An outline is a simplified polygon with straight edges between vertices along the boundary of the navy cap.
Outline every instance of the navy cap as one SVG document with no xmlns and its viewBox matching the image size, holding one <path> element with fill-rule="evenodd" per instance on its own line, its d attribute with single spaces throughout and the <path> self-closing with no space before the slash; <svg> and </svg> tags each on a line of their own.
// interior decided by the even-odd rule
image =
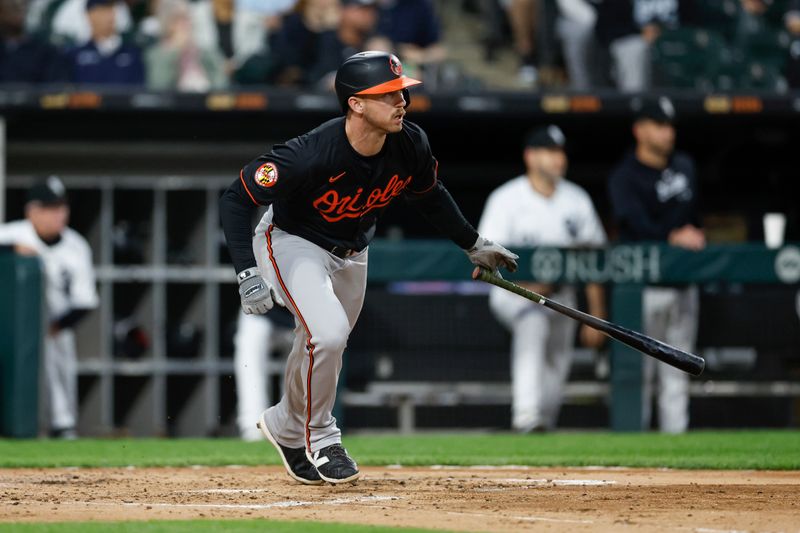
<svg viewBox="0 0 800 533">
<path fill-rule="evenodd" d="M 665 97 L 661 97 L 656 100 L 648 100 L 643 102 L 640 108 L 635 112 L 635 121 L 644 120 L 650 120 L 661 123 L 668 124 L 674 124 L 676 117 L 675 109 L 669 98 Z"/>
<path fill-rule="evenodd" d="M 532 148 L 556 148 L 565 149 L 566 139 L 562 131 L 558 126 L 552 125 L 543 127 L 532 130 L 525 138 L 525 147 Z"/>
<path fill-rule="evenodd" d="M 27 190 L 27 202 L 37 202 L 43 205 L 58 205 L 68 203 L 65 186 L 59 178 L 55 176 L 50 176 L 37 182 Z"/>
<path fill-rule="evenodd" d="M 86 11 L 90 10 L 95 7 L 100 6 L 114 5 L 116 2 L 116 0 L 86 0 Z"/>
</svg>

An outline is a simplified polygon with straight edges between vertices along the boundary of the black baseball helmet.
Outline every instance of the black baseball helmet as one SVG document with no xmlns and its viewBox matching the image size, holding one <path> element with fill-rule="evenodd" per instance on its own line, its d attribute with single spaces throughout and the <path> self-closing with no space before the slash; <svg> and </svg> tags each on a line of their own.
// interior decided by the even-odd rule
<svg viewBox="0 0 800 533">
<path fill-rule="evenodd" d="M 351 56 L 341 65 L 337 72 L 335 80 L 335 91 L 343 112 L 346 113 L 349 107 L 347 102 L 350 96 L 356 95 L 381 94 L 402 90 L 407 105 L 411 99 L 406 88 L 423 83 L 420 81 L 403 75 L 403 67 L 399 59 L 393 54 L 377 51 L 364 51 Z"/>
</svg>

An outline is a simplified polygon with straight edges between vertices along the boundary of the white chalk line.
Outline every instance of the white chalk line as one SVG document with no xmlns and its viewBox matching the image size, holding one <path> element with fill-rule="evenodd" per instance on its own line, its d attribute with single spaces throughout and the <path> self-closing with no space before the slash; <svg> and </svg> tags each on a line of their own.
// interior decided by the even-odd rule
<svg viewBox="0 0 800 533">
<path fill-rule="evenodd" d="M 173 493 L 186 494 L 250 494 L 270 492 L 275 492 L 271 489 L 198 489 L 196 490 L 187 490 L 173 491 Z"/>
<path fill-rule="evenodd" d="M 749 530 L 731 530 L 723 529 L 701 528 L 696 528 L 693 530 L 697 533 L 749 533 Z"/>
<path fill-rule="evenodd" d="M 475 489 L 476 492 L 501 492 L 505 491 L 538 487 L 567 486 L 584 487 L 593 487 L 615 485 L 616 481 L 600 480 L 579 480 L 567 479 L 563 480 L 543 479 L 511 479 L 492 479 L 482 480 L 485 482 L 499 484 L 500 486 L 480 487 Z M 502 486 L 503 484 L 515 486 Z"/>
<path fill-rule="evenodd" d="M 571 519 L 566 519 L 535 516 L 501 516 L 488 514 L 448 511 L 447 514 L 473 516 L 491 518 L 502 518 L 516 520 L 536 522 L 550 522 L 563 523 L 586 524 L 590 524 L 595 523 L 591 520 Z"/>
<path fill-rule="evenodd" d="M 464 466 L 460 465 L 432 465 L 427 468 L 434 470 L 527 470 L 532 471 L 551 470 L 559 470 L 559 467 L 539 467 L 524 465 L 468 465 Z M 630 470 L 633 468 L 620 466 L 572 466 L 568 467 L 564 467 L 564 470 L 610 471 L 623 471 Z M 418 467 L 410 466 L 409 467 L 399 464 L 392 464 L 385 468 L 398 469 L 408 468 L 411 469 Z M 657 469 L 660 470 L 670 470 L 668 469 Z"/>
<path fill-rule="evenodd" d="M 396 496 L 362 496 L 364 497 L 342 498 L 330 500 L 304 501 L 291 500 L 264 504 L 233 504 L 185 503 L 145 502 L 71 502 L 75 504 L 93 506 L 115 506 L 138 507 L 183 508 L 218 509 L 234 509 L 263 510 L 279 508 L 286 508 L 321 505 L 339 505 L 388 501 L 401 499 Z"/>
<path fill-rule="evenodd" d="M 586 479 L 543 479 L 508 478 L 490 479 L 492 478 L 483 481 L 505 483 L 530 484 L 548 484 L 568 486 L 603 486 L 616 484 L 616 481 L 610 480 Z"/>
</svg>

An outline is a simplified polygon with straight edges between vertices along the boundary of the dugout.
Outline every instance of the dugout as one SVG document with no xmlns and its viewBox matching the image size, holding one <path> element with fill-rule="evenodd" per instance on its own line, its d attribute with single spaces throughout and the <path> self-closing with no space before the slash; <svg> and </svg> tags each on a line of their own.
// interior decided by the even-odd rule
<svg viewBox="0 0 800 533">
<path fill-rule="evenodd" d="M 81 428 L 88 434 L 187 435 L 230 433 L 233 390 L 228 329 L 237 305 L 216 226 L 215 198 L 241 165 L 272 143 L 303 132 L 337 113 L 332 95 L 275 90 L 204 95 L 171 95 L 122 91 L 98 92 L 57 89 L 0 89 L 0 110 L 6 127 L 7 219 L 21 215 L 20 192 L 31 177 L 44 172 L 62 174 L 73 193 L 73 223 L 92 243 L 105 305 L 82 324 L 88 344 L 81 346 Z M 638 97 L 599 92 L 590 94 L 419 94 L 410 118 L 426 128 L 447 186 L 472 222 L 476 224 L 486 195 L 499 184 L 521 172 L 520 139 L 533 124 L 556 123 L 566 132 L 571 160 L 570 178 L 588 189 L 602 217 L 608 214 L 604 177 L 630 143 L 630 123 Z M 701 183 L 703 212 L 714 243 L 761 242 L 761 214 L 772 210 L 787 213 L 787 241 L 799 241 L 799 194 L 793 150 L 800 138 L 795 95 L 702 95 L 670 92 L 679 113 L 678 146 L 696 157 Z M 795 286 L 710 283 L 703 290 L 701 345 L 721 363 L 713 379 L 742 385 L 723 396 L 710 394 L 704 381 L 695 382 L 692 420 L 700 427 L 743 425 L 780 427 L 797 426 L 799 320 L 794 309 Z M 459 293 L 456 287 L 435 296 L 392 292 L 387 285 L 373 284 L 366 305 L 399 312 L 394 320 L 423 319 L 432 305 L 453 322 L 444 329 L 474 331 L 489 316 L 481 295 Z M 480 409 L 480 417 L 468 417 L 475 408 L 453 405 L 446 393 L 438 405 L 424 406 L 416 413 L 416 427 L 466 426 L 505 427 L 507 412 L 501 392 L 491 388 L 481 392 L 500 399 Z M 564 425 L 575 427 L 602 427 L 609 422 L 602 388 L 576 391 L 578 400 L 564 408 Z M 381 345 L 357 330 L 348 378 L 355 394 L 376 379 L 375 361 Z M 380 222 L 379 237 L 430 238 L 430 228 L 409 210 L 395 205 Z M 472 364 L 490 384 L 502 384 L 507 374 L 503 331 L 490 328 L 486 338 L 469 340 L 491 344 L 496 364 L 487 369 L 485 358 Z M 349 427 L 396 426 L 397 406 L 369 414 L 355 395 L 345 415 Z M 573 374 L 573 382 L 608 385 L 608 376 L 592 354 L 582 354 Z M 419 381 L 449 367 L 446 358 L 435 368 L 409 357 L 401 362 L 421 372 L 404 374 L 403 381 Z M 194 325 L 195 333 L 176 343 L 169 333 L 182 324 Z M 121 339 L 114 336 L 115 325 L 128 316 L 136 318 Z M 418 338 L 441 352 L 443 341 L 431 331 Z M 110 228 L 123 237 L 121 246 L 103 232 Z M 460 376 L 456 384 L 471 381 L 474 376 Z M 444 309 L 457 309 L 451 318 Z"/>
</svg>

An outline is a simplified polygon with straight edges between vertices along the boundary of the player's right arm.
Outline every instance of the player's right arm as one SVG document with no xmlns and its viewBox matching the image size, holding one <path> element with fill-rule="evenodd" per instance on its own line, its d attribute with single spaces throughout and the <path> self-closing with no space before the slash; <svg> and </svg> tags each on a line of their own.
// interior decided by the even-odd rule
<svg viewBox="0 0 800 533">
<path fill-rule="evenodd" d="M 0 246 L 11 246 L 18 255 L 29 256 L 33 256 L 37 255 L 36 249 L 30 242 L 30 240 L 25 238 L 27 221 L 20 220 L 3 224 L 0 224 Z M 30 229 L 31 233 L 34 230 Z"/>
<path fill-rule="evenodd" d="M 272 306 L 272 300 L 276 299 L 282 305 L 273 288 L 262 277 L 258 269 L 252 246 L 252 230 L 251 223 L 253 211 L 260 206 L 268 206 L 281 197 L 290 195 L 306 176 L 307 161 L 303 158 L 304 142 L 302 138 L 295 138 L 285 144 L 275 146 L 272 151 L 248 163 L 240 172 L 239 176 L 220 197 L 220 216 L 230 255 L 236 271 L 239 284 L 239 291 L 245 313 L 266 313 Z"/>
<path fill-rule="evenodd" d="M 0 245 L 13 245 L 17 243 L 19 239 L 18 223 L 12 222 L 13 223 L 0 224 Z"/>
<path fill-rule="evenodd" d="M 275 145 L 271 151 L 253 160 L 242 168 L 238 177 L 220 197 L 220 213 L 223 229 L 231 257 L 237 273 L 257 265 L 252 248 L 252 230 L 251 223 L 253 211 L 260 206 L 267 207 L 280 197 L 288 196 L 303 180 L 307 173 L 307 162 L 304 158 L 303 153 L 305 144 L 301 138 L 295 138 L 284 144 Z"/>
</svg>

